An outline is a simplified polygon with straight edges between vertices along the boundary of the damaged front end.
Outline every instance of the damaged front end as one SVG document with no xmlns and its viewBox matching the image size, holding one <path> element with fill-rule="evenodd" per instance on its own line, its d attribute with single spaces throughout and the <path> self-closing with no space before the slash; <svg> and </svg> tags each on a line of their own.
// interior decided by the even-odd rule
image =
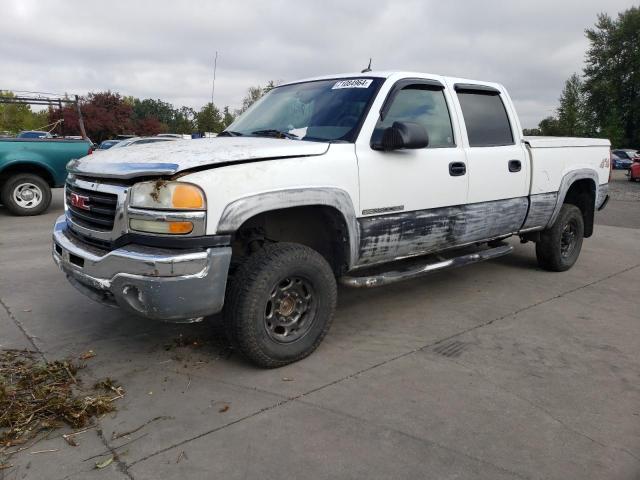
<svg viewBox="0 0 640 480">
<path fill-rule="evenodd" d="M 168 321 L 188 321 L 218 312 L 222 309 L 231 254 L 228 239 L 206 236 L 206 198 L 198 186 L 184 182 L 160 180 L 138 182 L 133 185 L 70 175 L 65 186 L 65 214 L 57 219 L 53 233 L 53 258 L 72 284 L 85 295 L 103 304 L 119 307 L 127 311 L 152 319 Z"/>
</svg>

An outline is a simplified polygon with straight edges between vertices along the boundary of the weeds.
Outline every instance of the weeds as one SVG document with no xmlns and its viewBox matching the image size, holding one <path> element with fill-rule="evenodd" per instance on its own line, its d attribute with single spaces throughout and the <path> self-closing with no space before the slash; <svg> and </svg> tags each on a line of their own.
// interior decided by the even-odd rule
<svg viewBox="0 0 640 480">
<path fill-rule="evenodd" d="M 115 410 L 114 401 L 122 397 L 125 391 L 109 378 L 96 383 L 92 388 L 85 389 L 76 375 L 84 366 L 73 360 L 46 362 L 36 359 L 33 352 L 12 350 L 0 351 L 0 465 L 5 464 L 6 459 L 21 450 L 13 448 L 24 444 L 32 440 L 37 441 L 40 433 L 61 427 L 65 424 L 73 428 L 81 428 L 87 426 L 91 419 Z"/>
</svg>

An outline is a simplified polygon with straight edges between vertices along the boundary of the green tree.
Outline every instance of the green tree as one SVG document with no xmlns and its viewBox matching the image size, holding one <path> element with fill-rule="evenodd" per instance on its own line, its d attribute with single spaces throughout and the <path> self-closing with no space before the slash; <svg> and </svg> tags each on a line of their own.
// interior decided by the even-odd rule
<svg viewBox="0 0 640 480">
<path fill-rule="evenodd" d="M 640 146 L 640 7 L 633 7 L 623 12 L 619 13 L 617 19 L 613 19 L 606 14 L 600 14 L 594 27 L 586 30 L 586 35 L 590 43 L 586 56 L 586 64 L 584 70 L 584 89 L 588 111 L 587 128 L 600 136 L 609 138 L 615 146 Z"/>
<path fill-rule="evenodd" d="M 225 106 L 223 110 L 223 116 L 222 120 L 223 126 L 225 129 L 230 125 L 232 124 L 235 119 L 235 117 L 230 111 L 230 110 L 229 106 Z"/>
<path fill-rule="evenodd" d="M 174 119 L 169 125 L 170 130 L 174 133 L 187 134 L 193 133 L 196 129 L 196 118 L 197 114 L 195 110 L 189 107 L 184 106 L 174 111 Z"/>
<path fill-rule="evenodd" d="M 223 130 L 223 120 L 220 111 L 213 103 L 209 102 L 197 113 L 197 127 L 200 132 L 212 132 L 217 133 Z"/>
<path fill-rule="evenodd" d="M 559 106 L 557 110 L 557 123 L 562 136 L 586 136 L 587 132 L 584 91 L 582 81 L 578 75 L 574 73 L 566 82 L 559 101 Z"/>
<path fill-rule="evenodd" d="M 563 131 L 556 117 L 550 116 L 544 119 L 540 122 L 538 127 L 539 135 L 546 136 L 563 136 Z"/>
<path fill-rule="evenodd" d="M 16 134 L 23 130 L 40 130 L 47 126 L 48 122 L 48 114 L 46 110 L 36 112 L 32 111 L 30 106 L 25 104 L 16 104 L 0 103 L 0 131 L 4 131 L 12 134 Z M 12 92 L 4 91 L 0 91 L 0 97 L 12 98 L 16 96 Z"/>
</svg>

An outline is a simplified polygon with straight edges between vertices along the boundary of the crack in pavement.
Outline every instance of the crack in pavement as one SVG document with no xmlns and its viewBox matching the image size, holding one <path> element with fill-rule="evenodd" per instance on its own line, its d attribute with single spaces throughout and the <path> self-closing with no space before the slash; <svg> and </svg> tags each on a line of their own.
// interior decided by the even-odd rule
<svg viewBox="0 0 640 480">
<path fill-rule="evenodd" d="M 432 439 L 419 437 L 398 429 L 363 418 L 338 410 L 333 409 L 325 406 L 298 399 L 296 402 L 305 405 L 317 408 L 330 413 L 348 418 L 374 426 L 403 436 L 424 444 L 434 446 L 477 462 L 492 466 L 496 469 L 525 480 L 529 480 L 531 478 L 522 473 L 514 471 L 502 466 L 481 458 L 470 455 L 469 454 L 438 442 Z"/>
<path fill-rule="evenodd" d="M 7 303 L 0 297 L 0 303 L 6 311 L 8 315 L 22 333 L 27 339 L 34 349 L 45 362 L 48 362 L 47 356 L 44 353 L 39 347 L 34 340 L 37 337 L 32 337 L 26 330 L 22 324 L 12 312 Z M 122 462 L 115 453 L 102 434 L 102 430 L 98 428 L 98 436 L 106 448 L 110 450 L 114 456 L 114 461 L 120 471 L 130 479 L 134 480 L 133 476 L 128 471 L 126 463 Z M 100 421 L 98 418 L 98 425 Z"/>
<path fill-rule="evenodd" d="M 640 263 L 613 273 L 589 283 L 585 284 L 516 310 L 509 313 L 466 329 L 441 339 L 437 340 L 384 360 L 308 391 L 281 401 L 223 425 L 158 450 L 128 464 L 128 468 L 168 451 L 224 429 L 279 407 L 301 399 L 316 392 L 351 379 L 385 365 L 404 358 L 472 331 L 483 328 L 492 324 L 514 316 L 520 313 L 540 305 L 547 303 L 585 288 L 599 283 L 639 267 Z"/>
<path fill-rule="evenodd" d="M 35 351 L 43 358 L 46 358 L 41 350 L 37 345 L 35 341 L 35 337 L 31 336 L 26 330 L 22 324 L 13 313 L 7 303 L 0 297 L 0 304 L 2 305 L 10 319 L 13 321 L 16 326 L 25 337 L 32 346 Z"/>
</svg>

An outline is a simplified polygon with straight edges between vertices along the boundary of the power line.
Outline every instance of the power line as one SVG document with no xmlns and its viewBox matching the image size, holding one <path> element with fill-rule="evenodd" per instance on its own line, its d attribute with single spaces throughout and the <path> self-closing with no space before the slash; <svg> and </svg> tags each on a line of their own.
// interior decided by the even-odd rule
<svg viewBox="0 0 640 480">
<path fill-rule="evenodd" d="M 8 89 L 0 88 L 0 92 L 4 92 L 21 93 L 19 94 L 25 93 L 34 94 L 47 95 L 51 95 L 61 97 L 69 96 L 68 95 L 67 93 L 63 94 L 48 92 L 35 91 L 31 91 L 12 89 Z"/>
</svg>

